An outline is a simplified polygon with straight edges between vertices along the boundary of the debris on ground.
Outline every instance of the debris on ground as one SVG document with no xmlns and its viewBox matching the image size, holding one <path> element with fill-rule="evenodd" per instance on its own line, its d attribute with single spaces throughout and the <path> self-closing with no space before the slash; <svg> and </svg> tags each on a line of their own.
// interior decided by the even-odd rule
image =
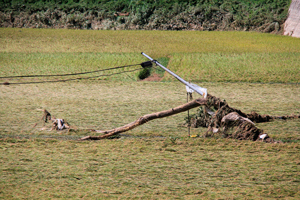
<svg viewBox="0 0 300 200">
<path fill-rule="evenodd" d="M 70 129 L 70 125 L 63 119 L 58 119 L 54 117 L 51 116 L 50 112 L 49 112 L 45 109 L 37 109 L 43 111 L 43 115 L 40 120 L 44 121 L 43 122 L 43 127 L 40 129 L 43 130 L 49 129 L 49 131 L 55 130 L 59 130 Z M 50 121 L 52 122 L 52 128 L 50 129 L 46 127 L 45 128 L 45 123 L 49 123 L 47 122 Z M 38 123 L 37 123 L 32 127 L 36 127 Z"/>
<path fill-rule="evenodd" d="M 240 110 L 229 106 L 227 102 L 209 94 L 208 94 L 206 98 L 200 98 L 187 103 L 172 109 L 150 114 L 141 117 L 135 121 L 121 127 L 109 130 L 94 130 L 92 131 L 103 134 L 99 136 L 87 136 L 80 139 L 81 140 L 98 140 L 110 137 L 132 129 L 149 121 L 154 119 L 166 117 L 183 112 L 196 107 L 199 107 L 198 111 L 198 115 L 191 119 L 192 127 L 196 128 L 201 126 L 208 128 L 204 136 L 205 137 L 210 137 L 216 134 L 221 134 L 225 138 L 229 138 L 241 140 L 263 141 L 269 143 L 281 143 L 281 141 L 276 141 L 273 139 L 263 130 L 256 127 L 255 123 L 267 122 L 278 119 L 285 119 L 300 118 L 300 115 L 280 116 L 261 115 L 255 112 L 248 114 L 244 113 Z"/>
<path fill-rule="evenodd" d="M 53 126 L 51 130 L 58 130 L 69 129 L 70 127 L 68 123 L 64 121 L 66 120 L 63 119 L 52 119 L 52 124 Z"/>
</svg>

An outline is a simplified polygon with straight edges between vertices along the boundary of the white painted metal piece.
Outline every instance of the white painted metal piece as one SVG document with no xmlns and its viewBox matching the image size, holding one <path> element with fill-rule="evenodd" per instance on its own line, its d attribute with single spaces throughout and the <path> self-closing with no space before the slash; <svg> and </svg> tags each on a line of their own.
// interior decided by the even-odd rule
<svg viewBox="0 0 300 200">
<path fill-rule="evenodd" d="M 63 130 L 65 127 L 64 120 L 62 119 L 57 119 L 57 124 L 58 130 Z"/>
<path fill-rule="evenodd" d="M 261 135 L 260 136 L 259 135 L 260 139 L 264 140 L 268 135 L 266 134 Z"/>
<path fill-rule="evenodd" d="M 186 89 L 187 93 L 193 93 L 194 91 L 194 90 L 190 88 L 186 85 Z"/>
</svg>

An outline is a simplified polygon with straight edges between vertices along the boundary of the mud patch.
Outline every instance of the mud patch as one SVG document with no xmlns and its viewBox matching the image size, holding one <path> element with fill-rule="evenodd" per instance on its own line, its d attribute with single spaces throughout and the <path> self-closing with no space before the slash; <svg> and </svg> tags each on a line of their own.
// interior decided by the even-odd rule
<svg viewBox="0 0 300 200">
<path fill-rule="evenodd" d="M 162 76 L 161 78 L 159 75 L 155 73 L 150 76 L 140 81 L 149 81 L 158 82 L 162 80 Z"/>
</svg>

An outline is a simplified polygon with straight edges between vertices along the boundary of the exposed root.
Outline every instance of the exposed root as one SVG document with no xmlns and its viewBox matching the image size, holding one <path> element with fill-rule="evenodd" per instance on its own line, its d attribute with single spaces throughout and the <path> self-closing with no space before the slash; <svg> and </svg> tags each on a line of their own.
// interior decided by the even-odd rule
<svg viewBox="0 0 300 200">
<path fill-rule="evenodd" d="M 209 107 L 217 108 L 217 110 L 212 118 L 209 126 L 205 136 L 209 136 L 219 132 L 223 134 L 223 138 L 224 137 L 232 138 L 242 140 L 250 140 L 254 141 L 261 140 L 272 143 L 278 143 L 278 142 L 269 137 L 263 130 L 257 128 L 254 123 L 268 122 L 272 120 L 279 119 L 287 119 L 300 118 L 300 115 L 280 116 L 261 115 L 255 112 L 251 112 L 250 114 L 246 114 L 239 110 L 231 107 L 227 104 L 225 100 L 221 100 L 213 96 L 209 95 L 208 106 Z M 235 129 L 233 134 L 228 134 L 228 129 Z"/>
<path fill-rule="evenodd" d="M 265 132 L 261 129 L 258 129 L 254 124 L 247 121 L 246 121 L 237 126 L 233 134 L 228 136 L 230 138 L 232 138 L 240 140 L 249 140 L 256 141 L 260 140 L 269 143 L 283 143 L 280 141 L 276 141 L 268 136 L 268 134 L 264 133 Z"/>
</svg>

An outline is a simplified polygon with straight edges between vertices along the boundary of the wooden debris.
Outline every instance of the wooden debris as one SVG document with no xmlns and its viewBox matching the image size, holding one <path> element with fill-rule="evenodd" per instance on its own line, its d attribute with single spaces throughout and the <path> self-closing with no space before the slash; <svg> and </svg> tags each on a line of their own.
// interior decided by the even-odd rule
<svg viewBox="0 0 300 200">
<path fill-rule="evenodd" d="M 97 130 L 92 130 L 95 132 L 104 134 L 105 135 L 97 136 L 87 136 L 80 139 L 81 140 L 98 140 L 107 138 L 120 133 L 128 131 L 147 122 L 155 119 L 162 118 L 177 114 L 188 110 L 199 106 L 200 105 L 205 105 L 206 103 L 206 99 L 200 98 L 198 99 L 197 99 L 172 109 L 167 110 L 155 113 L 145 115 L 139 118 L 135 121 L 124 126 L 110 130 L 103 131 Z"/>
<path fill-rule="evenodd" d="M 204 104 L 206 111 L 211 109 L 218 110 L 212 114 L 210 118 L 206 117 L 210 114 L 206 113 L 204 116 L 206 120 L 203 126 L 208 127 L 207 133 L 203 136 L 208 137 L 212 134 L 221 133 L 224 137 L 228 138 L 232 138 L 242 140 L 250 140 L 255 141 L 260 140 L 266 142 L 275 143 L 279 143 L 268 136 L 263 130 L 257 128 L 254 123 L 267 122 L 276 119 L 281 119 L 300 118 L 300 115 L 282 116 L 277 116 L 261 115 L 257 113 L 253 112 L 249 114 L 244 113 L 238 109 L 230 107 L 225 100 L 222 100 L 209 94 L 208 93 L 207 98 L 200 98 L 187 103 L 177 107 L 168 110 L 150 114 L 145 115 L 139 118 L 135 121 L 121 127 L 109 130 L 102 131 L 100 130 L 90 130 L 94 132 L 104 134 L 99 136 L 87 136 L 80 139 L 81 140 L 98 140 L 108 138 L 117 134 L 128 131 L 149 121 L 160 118 L 166 117 L 180 113 L 199 106 Z M 230 129 L 234 130 L 232 134 L 228 133 Z"/>
<path fill-rule="evenodd" d="M 43 115 L 40 120 L 44 121 L 43 122 L 43 126 L 45 126 L 45 123 L 48 123 L 48 121 L 52 121 L 52 129 L 51 127 L 50 131 L 55 130 L 57 130 L 70 129 L 70 125 L 63 119 L 56 119 L 55 117 L 51 117 L 50 111 L 49 113 L 46 109 L 37 109 L 43 111 Z M 48 128 L 44 127 L 42 128 L 41 129 L 41 130 L 45 130 Z M 32 127 L 36 127 L 38 123 L 37 123 Z"/>
</svg>

